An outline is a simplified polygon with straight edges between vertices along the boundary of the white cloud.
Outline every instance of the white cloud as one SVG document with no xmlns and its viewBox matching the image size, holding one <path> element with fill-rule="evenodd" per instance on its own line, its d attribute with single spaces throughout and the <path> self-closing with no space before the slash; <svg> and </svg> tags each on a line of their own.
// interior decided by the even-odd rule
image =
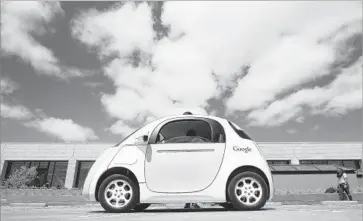
<svg viewBox="0 0 363 221">
<path fill-rule="evenodd" d="M 194 53 L 185 45 L 176 45 L 167 38 L 155 46 L 153 39 L 155 35 L 152 29 L 153 22 L 150 8 L 144 3 L 135 8 L 131 2 L 122 7 L 113 9 L 109 12 L 101 13 L 93 11 L 84 13 L 74 21 L 73 34 L 83 42 L 93 47 L 100 47 L 102 56 L 111 54 L 116 52 L 122 56 L 127 56 L 137 48 L 144 53 L 153 53 L 153 64 L 158 67 L 156 71 L 152 71 L 151 68 L 143 66 L 135 68 L 123 59 L 114 59 L 105 66 L 104 74 L 113 80 L 117 88 L 116 93 L 112 95 L 106 94 L 102 96 L 102 102 L 109 115 L 126 122 L 135 120 L 141 124 L 146 121 L 170 114 L 180 114 L 187 110 L 197 113 L 205 114 L 206 100 L 214 95 L 216 84 L 210 77 L 210 69 L 198 69 L 197 63 L 203 58 Z M 111 131 L 121 133 L 118 129 L 122 123 L 118 122 L 111 127 Z M 109 39 L 110 44 L 104 44 L 104 39 Z M 113 25 L 116 20 L 118 17 L 117 28 Z M 200 85 L 201 80 L 204 86 L 202 91 Z"/>
<path fill-rule="evenodd" d="M 5 95 L 10 94 L 11 94 L 20 87 L 19 86 L 16 82 L 15 82 L 8 78 L 3 77 L 0 82 L 1 94 Z"/>
<path fill-rule="evenodd" d="M 64 15 L 64 13 L 59 2 L 22 1 L 10 1 L 6 2 L 2 1 L 1 6 L 1 49 L 4 53 L 4 55 L 17 56 L 21 57 L 25 62 L 30 64 L 37 72 L 37 74 L 42 74 L 51 76 L 55 76 L 61 79 L 65 79 L 71 77 L 83 77 L 89 75 L 90 71 L 64 66 L 54 54 L 52 50 L 43 45 L 32 36 L 36 35 L 41 36 L 52 30 L 49 26 L 56 16 Z"/>
<path fill-rule="evenodd" d="M 298 91 L 279 100 L 273 102 L 265 108 L 262 108 L 251 111 L 247 117 L 251 121 L 251 125 L 258 126 L 275 126 L 280 125 L 294 118 L 302 113 L 304 107 L 310 108 L 310 114 L 315 115 L 340 115 L 352 110 L 360 109 L 362 106 L 362 56 L 355 64 L 348 68 L 342 70 L 342 73 L 335 78 L 330 84 L 324 87 L 305 88 Z"/>
<path fill-rule="evenodd" d="M 248 75 L 239 82 L 233 96 L 226 103 L 229 110 L 248 110 L 260 107 L 264 105 L 268 102 L 274 100 L 276 96 L 303 83 L 305 83 L 330 73 L 328 67 L 334 60 L 333 48 L 328 45 L 320 45 L 313 41 L 306 40 L 305 38 L 292 36 L 284 39 L 269 52 L 262 56 L 257 61 L 253 63 Z"/>
<path fill-rule="evenodd" d="M 76 37 L 83 43 L 94 46 L 100 49 L 101 56 L 117 53 L 123 56 L 127 55 L 132 52 L 135 48 L 139 48 L 140 50 L 150 52 L 152 49 L 154 34 L 152 27 L 153 22 L 150 9 L 146 3 L 142 3 L 137 7 L 132 3 L 125 3 L 123 7 L 117 6 L 106 12 L 102 13 L 95 10 L 91 10 L 80 14 L 78 18 L 73 21 L 73 25 L 72 34 Z"/>
<path fill-rule="evenodd" d="M 95 74 L 96 72 L 92 70 L 83 69 L 72 67 L 60 66 L 61 70 L 61 72 L 58 77 L 63 78 L 80 77 L 85 77 L 90 76 Z"/>
<path fill-rule="evenodd" d="M 290 134 L 294 134 L 298 133 L 298 130 L 294 129 L 288 129 L 286 132 Z"/>
<path fill-rule="evenodd" d="M 280 27 L 276 31 L 291 33 L 268 47 L 260 56 L 251 63 L 251 68 L 249 74 L 240 81 L 233 95 L 226 104 L 230 113 L 236 110 L 240 110 L 244 111 L 261 107 L 273 100 L 279 95 L 300 85 L 317 79 L 323 76 L 330 74 L 329 66 L 338 58 L 335 55 L 336 45 L 339 39 L 345 39 L 354 32 L 361 32 L 361 23 L 358 27 L 354 22 L 350 27 L 349 31 L 344 30 L 337 36 L 330 41 L 322 42 L 317 41 L 327 37 L 333 33 L 339 26 L 361 18 L 361 13 L 355 3 L 349 4 L 333 2 L 322 3 L 320 2 L 300 3 L 295 2 L 287 4 L 291 4 L 294 15 L 279 23 Z M 300 20 L 300 16 L 304 16 L 306 20 Z M 272 18 L 271 23 L 275 23 L 275 18 Z M 337 14 L 334 19 L 330 16 Z M 318 8 L 324 5 L 329 7 Z M 306 7 L 299 8 L 302 4 Z M 285 30 L 290 25 L 290 30 Z M 288 15 L 283 12 L 284 16 Z"/>
<path fill-rule="evenodd" d="M 167 115 L 181 114 L 186 111 L 190 111 L 196 114 L 206 114 L 206 112 L 203 108 L 196 106 L 198 105 L 188 103 L 188 101 L 184 101 L 183 103 L 179 103 L 173 104 L 173 102 L 169 99 L 167 95 L 151 88 L 146 88 L 142 91 L 137 91 L 125 88 L 119 87 L 115 95 L 103 95 L 101 100 L 108 113 L 112 116 L 125 121 L 130 121 L 134 120 L 140 123 L 144 122 L 147 117 L 157 118 L 162 116 Z"/>
<path fill-rule="evenodd" d="M 300 116 L 296 118 L 296 121 L 299 123 L 303 123 L 305 119 L 303 116 Z"/>
<path fill-rule="evenodd" d="M 37 108 L 34 112 L 38 119 L 41 118 L 48 118 L 46 113 L 41 109 Z"/>
<path fill-rule="evenodd" d="M 208 114 L 208 115 L 213 116 L 219 116 L 217 114 L 217 110 L 213 110 L 209 113 Z"/>
<path fill-rule="evenodd" d="M 8 54 L 20 56 L 24 61 L 28 62 L 37 70 L 50 75 L 58 75 L 61 71 L 57 64 L 58 61 L 51 50 L 42 45 L 30 35 L 34 33 L 40 35 L 45 32 L 44 25 L 50 22 L 56 14 L 62 13 L 59 3 L 51 2 L 47 3 L 27 1 L 21 2 L 22 1 L 12 2 L 1 2 L 1 32 L 2 50 Z"/>
<path fill-rule="evenodd" d="M 101 82 L 84 82 L 83 84 L 88 87 L 95 88 L 102 86 L 104 84 Z"/>
<path fill-rule="evenodd" d="M 78 142 L 76 141 L 84 142 L 89 140 L 93 140 L 98 139 L 94 132 L 91 128 L 84 127 L 75 123 L 70 119 L 60 119 L 50 117 L 52 118 L 39 119 L 26 123 L 25 126 L 34 128 L 40 132 L 45 133 L 67 142 Z"/>
<path fill-rule="evenodd" d="M 33 117 L 33 113 L 27 108 L 21 105 L 10 105 L 3 103 L 1 103 L 1 117 L 6 118 L 18 120 L 28 120 L 32 118 Z"/>
<path fill-rule="evenodd" d="M 26 107 L 22 105 L 12 105 L 1 103 L 1 117 L 15 120 L 26 121 L 22 123 L 24 126 L 34 128 L 40 132 L 56 137 L 62 140 L 67 142 L 76 141 L 82 141 L 95 140 L 99 138 L 91 128 L 84 127 L 75 123 L 72 119 L 59 119 L 51 117 L 47 117 L 43 110 L 37 108 L 34 113 Z"/>
<path fill-rule="evenodd" d="M 180 114 L 187 110 L 204 113 L 209 99 L 220 95 L 224 88 L 237 83 L 237 87 L 233 95 L 226 103 L 229 114 L 238 109 L 244 111 L 263 107 L 278 96 L 304 83 L 312 81 L 329 73 L 328 68 L 335 59 L 334 55 L 336 41 L 318 42 L 332 34 L 343 25 L 361 18 L 360 2 L 249 2 L 245 1 L 209 2 L 192 1 L 188 2 L 165 2 L 163 10 L 162 23 L 171 27 L 169 36 L 159 41 L 152 40 L 155 35 L 152 29 L 151 9 L 143 2 L 137 7 L 128 2 L 122 7 L 114 7 L 109 11 L 101 12 L 93 10 L 83 13 L 73 21 L 73 35 L 88 46 L 97 48 L 101 59 L 119 54 L 104 66 L 104 74 L 115 82 L 116 93 L 102 95 L 102 103 L 109 114 L 122 122 L 115 125 L 126 125 L 130 126 L 128 122 L 135 120 L 140 124 L 149 119 L 170 114 Z M 137 50 L 141 51 L 142 66 L 133 67 L 125 58 Z M 245 64 L 251 66 L 249 73 L 238 82 L 234 82 L 235 76 Z M 273 124 L 285 122 L 300 112 L 300 107 L 296 107 L 293 111 L 282 116 Z M 250 117 L 270 119 L 270 116 L 261 116 L 257 109 Z M 214 79 L 212 72 L 217 76 L 219 85 Z M 150 61 L 153 68 L 147 65 Z"/>
<path fill-rule="evenodd" d="M 7 96 L 5 95 L 10 95 L 16 90 L 20 88 L 19 84 L 6 77 L 3 77 L 0 82 L 1 82 L 1 110 L 0 108 L 2 118 L 7 118 L 17 120 L 29 120 L 44 113 L 41 109 L 37 109 L 34 113 L 26 107 L 20 104 L 9 104 L 3 99 Z"/>
<path fill-rule="evenodd" d="M 132 127 L 131 127 L 123 122 L 124 121 L 118 121 L 114 124 L 108 129 L 105 131 L 109 131 L 114 134 L 119 134 L 123 136 L 127 136 L 136 130 L 138 128 Z"/>
<path fill-rule="evenodd" d="M 242 80 L 235 94 L 226 105 L 231 109 L 245 110 L 250 107 L 246 105 L 255 106 L 259 104 L 250 104 L 252 98 L 262 102 L 272 95 L 303 81 L 307 81 L 319 73 L 310 73 L 318 70 L 331 60 L 331 47 L 315 44 L 318 37 L 323 37 L 333 31 L 341 25 L 354 19 L 361 19 L 361 12 L 356 3 L 320 2 L 251 2 L 244 1 L 238 2 L 192 2 L 166 2 L 164 10 L 163 21 L 171 26 L 171 36 L 176 36 L 182 33 L 186 33 L 183 43 L 196 51 L 204 57 L 207 62 L 199 62 L 199 66 L 205 66 L 211 69 L 222 79 L 222 83 L 227 83 L 243 64 L 251 64 L 252 68 L 248 78 Z M 287 37 L 279 38 L 282 33 L 291 34 Z M 267 85 L 261 85 L 261 76 Z M 188 11 L 188 16 L 184 15 Z"/>
<path fill-rule="evenodd" d="M 313 131 L 316 131 L 320 129 L 320 126 L 319 125 L 315 125 L 313 128 Z"/>
<path fill-rule="evenodd" d="M 46 133 L 53 136 L 65 141 L 83 141 L 99 139 L 91 128 L 84 127 L 75 123 L 70 119 L 59 119 L 47 116 L 42 109 L 35 109 L 34 113 L 26 107 L 22 105 L 13 105 L 7 104 L 2 101 L 1 106 L 1 117 L 16 120 L 26 121 L 22 124 L 25 126 L 34 128 L 42 133 Z M 1 78 L 1 94 L 10 94 L 20 86 L 16 83 L 7 78 Z"/>
</svg>

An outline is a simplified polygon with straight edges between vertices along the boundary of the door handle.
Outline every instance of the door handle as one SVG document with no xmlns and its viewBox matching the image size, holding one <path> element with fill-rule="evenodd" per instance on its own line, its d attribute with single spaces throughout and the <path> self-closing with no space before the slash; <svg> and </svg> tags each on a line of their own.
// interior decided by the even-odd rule
<svg viewBox="0 0 363 221">
<path fill-rule="evenodd" d="M 175 153 L 190 152 L 213 152 L 216 150 L 212 149 L 171 149 L 167 150 L 157 150 L 157 153 Z"/>
</svg>

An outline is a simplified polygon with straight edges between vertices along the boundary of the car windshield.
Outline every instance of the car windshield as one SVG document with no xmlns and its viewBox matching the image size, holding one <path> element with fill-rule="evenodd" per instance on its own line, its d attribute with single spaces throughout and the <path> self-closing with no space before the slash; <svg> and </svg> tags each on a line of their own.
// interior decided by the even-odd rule
<svg viewBox="0 0 363 221">
<path fill-rule="evenodd" d="M 246 139 L 252 140 L 250 136 L 243 131 L 239 126 L 229 121 L 228 122 L 233 129 L 241 138 Z"/>
<path fill-rule="evenodd" d="M 116 147 L 118 146 L 127 139 L 138 131 L 142 128 L 144 127 L 142 127 L 138 129 L 133 132 L 127 136 L 115 145 L 113 146 Z"/>
<path fill-rule="evenodd" d="M 159 120 L 163 119 L 161 118 L 157 120 L 156 120 L 146 124 L 147 125 L 144 125 L 127 136 L 119 142 L 113 147 L 116 147 L 120 145 L 120 144 L 124 142 L 132 136 L 139 132 L 141 133 L 140 136 L 145 135 L 147 135 L 149 130 L 155 127 L 155 122 L 156 124 Z M 146 134 L 143 134 L 144 133 Z"/>
</svg>

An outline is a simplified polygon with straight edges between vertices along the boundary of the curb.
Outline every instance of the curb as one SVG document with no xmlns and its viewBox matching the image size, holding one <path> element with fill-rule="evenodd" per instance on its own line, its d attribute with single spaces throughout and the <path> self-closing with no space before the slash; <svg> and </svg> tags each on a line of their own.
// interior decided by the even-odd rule
<svg viewBox="0 0 363 221">
<path fill-rule="evenodd" d="M 283 205 L 282 202 L 266 202 L 265 207 L 268 206 L 279 206 Z"/>
<path fill-rule="evenodd" d="M 6 199 L 1 199 L 1 206 L 6 206 L 10 204 Z"/>
<path fill-rule="evenodd" d="M 9 206 L 14 207 L 47 207 L 47 203 L 10 203 Z"/>
<path fill-rule="evenodd" d="M 318 205 L 322 204 L 322 201 L 285 201 L 281 202 L 281 205 Z"/>
<path fill-rule="evenodd" d="M 280 205 L 355 205 L 362 204 L 362 202 L 356 201 L 285 201 L 280 203 L 282 204 Z"/>
<path fill-rule="evenodd" d="M 362 204 L 362 202 L 354 201 L 322 201 L 321 204 L 324 205 L 351 205 Z"/>
<path fill-rule="evenodd" d="M 93 205 L 99 205 L 99 203 L 97 202 L 89 202 L 85 201 L 87 202 L 50 202 L 46 203 L 48 207 L 49 206 L 51 207 L 56 206 L 76 206 Z"/>
<path fill-rule="evenodd" d="M 46 207 L 69 206 L 90 206 L 99 205 L 99 203 L 97 202 L 59 202 L 37 203 L 10 203 L 5 200 L 1 200 L 1 205 L 3 206 L 18 207 L 37 207 L 41 208 Z M 362 202 L 358 201 L 286 201 L 282 202 L 266 202 L 265 207 L 273 206 L 294 205 L 355 205 L 362 204 Z M 163 209 L 167 208 L 168 209 L 178 208 L 180 207 L 161 205 L 156 205 L 151 207 L 151 208 L 156 209 Z M 209 206 L 204 207 L 209 208 Z M 214 208 L 215 207 L 210 207 L 210 208 Z"/>
</svg>

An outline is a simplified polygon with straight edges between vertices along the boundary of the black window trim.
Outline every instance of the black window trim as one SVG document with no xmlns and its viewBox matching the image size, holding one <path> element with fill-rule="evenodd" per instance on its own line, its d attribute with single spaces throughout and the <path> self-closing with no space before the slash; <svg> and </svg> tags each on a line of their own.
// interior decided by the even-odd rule
<svg viewBox="0 0 363 221">
<path fill-rule="evenodd" d="M 235 127 L 231 121 L 228 121 L 228 123 L 230 126 L 234 131 L 240 138 L 249 140 L 253 140 L 243 129 L 242 131 L 242 127 L 240 131 L 239 129 Z M 238 132 L 242 132 L 243 133 L 242 137 L 241 134 Z"/>
<path fill-rule="evenodd" d="M 159 125 L 156 127 L 158 129 L 156 133 L 155 132 L 156 137 L 155 135 L 155 140 L 153 140 L 153 143 L 151 143 L 151 139 L 149 139 L 149 143 L 151 144 L 158 144 L 156 142 L 156 138 L 160 131 L 167 125 L 171 123 L 179 122 L 184 121 L 201 121 L 207 123 L 210 129 L 211 133 L 211 140 L 213 137 L 213 129 L 209 122 L 206 121 L 201 119 L 193 119 L 187 118 L 184 118 L 180 119 L 173 119 L 162 124 L 160 128 Z M 155 131 L 154 129 L 153 134 Z M 179 143 L 182 144 L 184 143 Z M 159 144 L 161 144 L 160 142 Z"/>
<path fill-rule="evenodd" d="M 214 140 L 214 134 L 215 132 L 213 127 L 211 123 L 215 121 L 218 125 L 219 124 L 223 131 L 224 137 L 224 142 L 222 143 L 226 143 L 225 132 L 224 128 L 223 127 L 218 121 L 211 119 L 207 118 L 197 117 L 189 116 L 191 117 L 185 117 L 170 119 L 164 121 L 157 125 L 152 132 L 149 139 L 148 144 L 157 144 L 156 141 L 157 136 L 161 129 L 166 125 L 173 122 L 184 121 L 202 121 L 206 123 L 207 123 L 211 130 L 211 143 L 216 143 Z M 197 143 L 195 144 L 199 144 L 201 143 Z"/>
</svg>

